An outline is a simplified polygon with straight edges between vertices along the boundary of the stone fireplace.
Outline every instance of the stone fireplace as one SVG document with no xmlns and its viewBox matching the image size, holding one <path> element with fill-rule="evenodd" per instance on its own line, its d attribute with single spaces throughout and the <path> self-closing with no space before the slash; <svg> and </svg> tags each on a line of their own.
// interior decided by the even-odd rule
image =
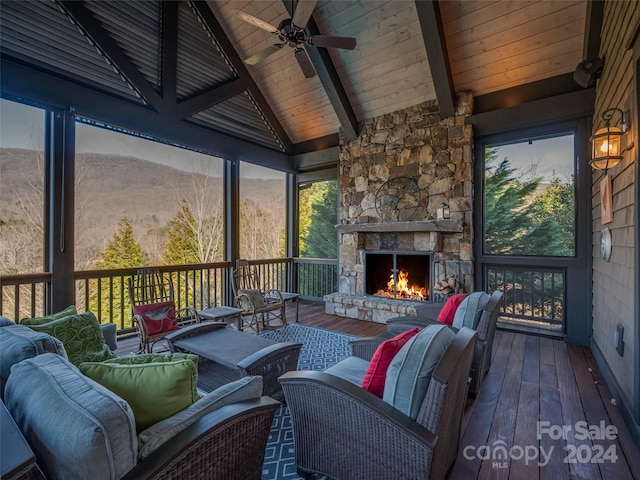
<svg viewBox="0 0 640 480">
<path fill-rule="evenodd" d="M 340 163 L 340 223 L 336 227 L 339 238 L 339 292 L 325 296 L 325 308 L 327 313 L 383 323 L 394 316 L 412 315 L 421 304 L 441 299 L 434 295 L 433 286 L 443 279 L 454 279 L 460 291 L 473 292 L 472 251 L 472 127 L 463 123 L 472 110 L 472 97 L 470 93 L 459 95 L 455 117 L 439 119 L 437 102 L 429 102 L 366 121 L 357 140 L 341 144 Z M 379 296 L 372 292 L 371 281 L 378 287 L 386 281 L 369 279 L 370 260 L 383 261 L 378 255 L 389 255 L 385 261 L 391 263 L 386 282 L 403 267 L 398 262 L 408 265 L 420 261 L 424 272 L 416 274 L 427 294 L 427 299 Z M 436 211 L 445 202 L 450 208 L 450 219 L 436 220 Z"/>
</svg>

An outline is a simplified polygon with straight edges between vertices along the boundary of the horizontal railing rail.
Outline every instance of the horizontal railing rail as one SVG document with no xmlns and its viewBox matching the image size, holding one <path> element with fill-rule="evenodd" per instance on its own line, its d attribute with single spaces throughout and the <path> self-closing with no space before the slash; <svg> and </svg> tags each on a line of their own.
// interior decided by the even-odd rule
<svg viewBox="0 0 640 480">
<path fill-rule="evenodd" d="M 51 281 L 51 273 L 32 273 L 4 275 L 0 276 L 0 286 L 1 290 L 0 299 L 0 314 L 10 317 L 16 320 L 27 317 L 31 318 L 44 315 L 46 311 L 46 293 Z"/>
<path fill-rule="evenodd" d="M 520 267 L 488 265 L 486 271 L 488 291 L 493 291 L 497 289 L 503 292 L 503 297 L 501 317 L 508 319 L 541 322 L 556 325 L 564 325 L 565 319 L 565 305 L 566 297 L 565 282 L 566 274 L 563 268 L 541 268 L 524 266 Z"/>
<path fill-rule="evenodd" d="M 133 333 L 132 316 L 127 287 L 128 278 L 135 274 L 138 268 L 76 271 L 74 275 L 75 291 L 75 303 L 79 311 L 91 310 L 102 323 L 115 323 L 120 336 Z M 264 288 L 276 288 L 282 291 L 301 293 L 301 299 L 322 301 L 323 295 L 337 291 L 337 261 L 321 259 L 277 258 L 249 261 L 258 269 Z M 217 262 L 204 264 L 160 266 L 153 267 L 170 274 L 174 285 L 176 308 L 191 306 L 199 310 L 222 305 L 234 305 L 230 282 L 231 262 Z M 51 282 L 51 273 L 29 273 L 0 276 L 1 295 L 0 300 L 0 314 L 17 320 L 21 318 L 48 315 L 46 296 Z"/>
</svg>

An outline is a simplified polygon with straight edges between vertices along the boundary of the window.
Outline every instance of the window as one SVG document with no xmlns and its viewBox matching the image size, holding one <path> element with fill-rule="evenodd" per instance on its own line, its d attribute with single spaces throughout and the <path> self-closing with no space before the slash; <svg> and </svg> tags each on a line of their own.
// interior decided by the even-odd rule
<svg viewBox="0 0 640 480">
<path fill-rule="evenodd" d="M 44 266 L 44 151 L 45 111 L 40 109 L 0 98 L 0 274 L 43 272 Z"/>
<path fill-rule="evenodd" d="M 194 264 L 222 261 L 224 253 L 224 213 L 222 179 L 223 163 L 221 159 L 107 129 L 78 122 L 76 138 L 76 235 L 75 256 L 76 270 L 121 268 L 154 265 Z"/>
<path fill-rule="evenodd" d="M 524 141 L 505 144 L 489 144 L 484 147 L 484 254 L 573 257 L 575 253 L 575 207 L 574 134 L 563 134 L 555 137 L 534 138 Z"/>
<path fill-rule="evenodd" d="M 287 223 L 286 196 L 286 174 L 263 167 L 242 162 L 240 166 L 239 194 L 240 200 L 240 228 L 239 232 L 240 256 L 247 259 L 264 259 L 285 257 L 286 253 L 286 227 Z"/>
<path fill-rule="evenodd" d="M 301 257 L 312 258 L 337 258 L 337 236 L 335 230 L 335 226 L 337 222 L 337 180 L 301 184 L 299 188 L 299 248 Z"/>
</svg>

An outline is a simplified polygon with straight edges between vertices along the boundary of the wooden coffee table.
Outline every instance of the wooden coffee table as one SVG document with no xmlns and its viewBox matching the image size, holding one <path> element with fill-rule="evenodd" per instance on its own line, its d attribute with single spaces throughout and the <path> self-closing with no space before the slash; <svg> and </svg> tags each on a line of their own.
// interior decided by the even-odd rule
<svg viewBox="0 0 640 480">
<path fill-rule="evenodd" d="M 284 399 L 281 387 L 277 378 L 287 371 L 293 371 L 297 369 L 299 355 L 302 344 L 297 342 L 289 342 L 277 343 L 262 337 L 226 328 L 226 323 L 211 323 L 207 322 L 178 329 L 165 337 L 171 351 L 197 354 L 200 358 L 199 365 L 199 387 L 209 391 L 248 375 L 260 375 L 263 379 L 263 394 L 280 400 Z"/>
</svg>

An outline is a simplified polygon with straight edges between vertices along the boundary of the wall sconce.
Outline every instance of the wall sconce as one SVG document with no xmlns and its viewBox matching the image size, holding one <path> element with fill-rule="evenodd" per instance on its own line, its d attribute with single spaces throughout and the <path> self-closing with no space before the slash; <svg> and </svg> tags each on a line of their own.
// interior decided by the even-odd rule
<svg viewBox="0 0 640 480">
<path fill-rule="evenodd" d="M 624 112 L 618 108 L 611 108 L 604 111 L 601 116 L 605 123 L 604 127 L 597 130 L 590 139 L 592 146 L 592 156 L 589 162 L 593 169 L 602 170 L 607 170 L 618 165 L 623 158 L 622 138 L 628 127 L 626 121 Z M 621 119 L 620 127 L 611 125 L 611 119 L 616 112 L 619 112 Z"/>
<path fill-rule="evenodd" d="M 450 217 L 450 209 L 448 205 L 449 204 L 443 203 L 437 208 L 436 215 L 436 219 L 439 220 L 449 219 Z"/>
</svg>

